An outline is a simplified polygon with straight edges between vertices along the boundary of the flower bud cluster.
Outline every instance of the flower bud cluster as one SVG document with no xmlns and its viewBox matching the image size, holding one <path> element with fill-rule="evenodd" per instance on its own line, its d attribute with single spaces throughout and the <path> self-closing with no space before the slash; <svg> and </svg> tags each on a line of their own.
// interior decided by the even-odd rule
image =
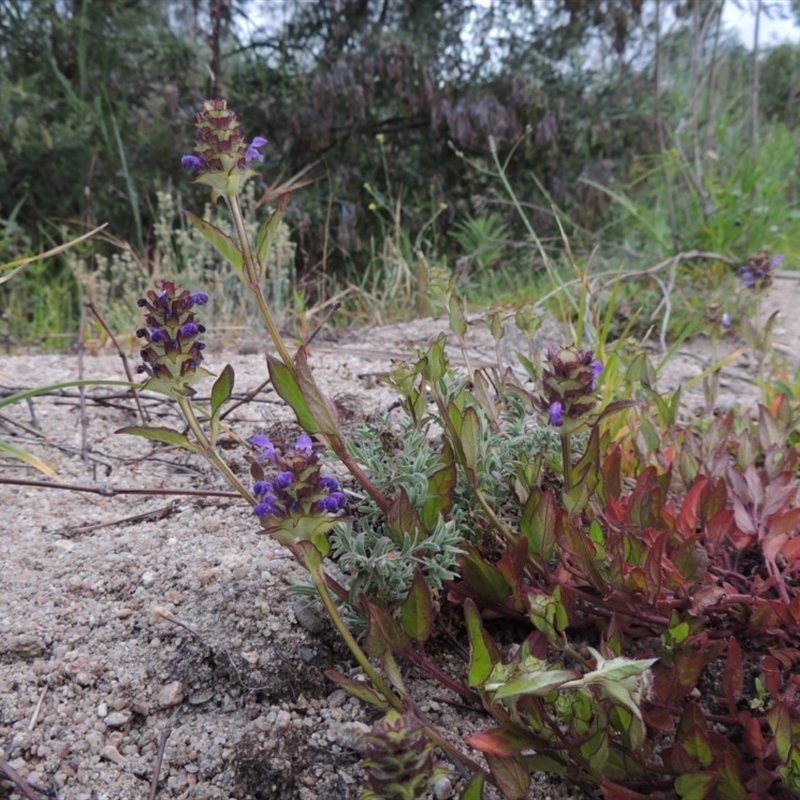
<svg viewBox="0 0 800 800">
<path fill-rule="evenodd" d="M 252 512 L 264 522 L 271 518 L 271 523 L 292 516 L 311 516 L 325 514 L 335 514 L 342 510 L 346 503 L 345 495 L 341 492 L 336 478 L 322 475 L 319 454 L 314 452 L 311 438 L 303 433 L 292 448 L 280 453 L 267 436 L 259 435 L 252 437 L 251 442 L 260 450 L 251 465 L 251 473 L 254 477 L 253 492 L 258 502 Z M 262 464 L 269 461 L 277 470 L 270 480 L 266 479 Z"/>
<path fill-rule="evenodd" d="M 203 110 L 197 113 L 196 118 L 197 133 L 194 153 L 183 157 L 182 162 L 183 166 L 199 172 L 228 172 L 234 169 L 245 173 L 253 160 L 263 161 L 263 156 L 259 149 L 268 142 L 264 137 L 256 137 L 249 144 L 243 139 L 240 128 L 240 124 L 234 112 L 228 109 L 224 99 L 205 100 Z"/>
<path fill-rule="evenodd" d="M 429 786 L 435 776 L 434 767 L 434 747 L 427 737 L 416 719 L 391 710 L 377 723 L 373 725 L 371 733 L 367 736 L 366 757 L 362 764 L 367 770 L 370 789 L 362 796 L 371 800 L 379 798 L 412 798 L 421 800 L 429 796 Z"/>
<path fill-rule="evenodd" d="M 192 294 L 186 290 L 180 290 L 171 282 L 165 281 L 160 292 L 150 290 L 136 303 L 147 311 L 145 318 L 147 327 L 139 329 L 136 333 L 137 337 L 146 341 L 140 352 L 143 363 L 138 368 L 138 373 L 146 373 L 150 379 L 172 384 L 177 388 L 188 392 L 188 383 L 194 378 L 203 359 L 204 343 L 199 340 L 199 335 L 205 332 L 205 328 L 195 320 L 194 307 L 205 305 L 208 301 L 208 295 L 199 292 Z"/>
<path fill-rule="evenodd" d="M 536 400 L 538 406 L 547 413 L 551 424 L 556 427 L 561 427 L 566 423 L 580 423 L 597 406 L 598 398 L 596 394 L 599 376 L 603 373 L 603 363 L 594 359 L 593 352 L 570 347 L 557 350 L 547 350 L 547 363 L 542 372 L 542 394 Z"/>
<path fill-rule="evenodd" d="M 772 274 L 780 265 L 784 258 L 784 254 L 779 254 L 770 259 L 767 253 L 761 252 L 751 256 L 745 265 L 740 267 L 739 272 L 743 287 L 757 291 L 764 291 L 772 285 Z"/>
</svg>

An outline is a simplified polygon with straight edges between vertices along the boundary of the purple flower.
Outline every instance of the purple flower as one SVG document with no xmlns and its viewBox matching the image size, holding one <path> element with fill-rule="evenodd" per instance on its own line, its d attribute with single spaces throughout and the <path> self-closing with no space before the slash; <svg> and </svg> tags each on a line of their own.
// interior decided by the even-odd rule
<svg viewBox="0 0 800 800">
<path fill-rule="evenodd" d="M 744 288 L 764 291 L 772 285 L 772 274 L 781 264 L 785 258 L 784 254 L 778 254 L 770 260 L 768 255 L 763 251 L 750 257 L 746 263 L 739 268 L 739 274 Z"/>
<path fill-rule="evenodd" d="M 151 342 L 161 342 L 166 340 L 167 336 L 165 331 L 159 328 L 153 328 L 150 335 Z"/>
<path fill-rule="evenodd" d="M 273 498 L 264 501 L 255 506 L 252 513 L 256 516 L 279 515 L 279 509 L 274 505 Z"/>
<path fill-rule="evenodd" d="M 197 336 L 200 332 L 198 325 L 192 322 L 186 322 L 180 329 L 180 335 L 184 338 L 191 338 Z"/>
<path fill-rule="evenodd" d="M 264 158 L 263 154 L 258 149 L 267 144 L 267 139 L 263 137 L 255 137 L 246 150 L 245 157 L 246 164 L 249 166 L 252 161 L 257 160 L 263 162 Z"/>
<path fill-rule="evenodd" d="M 263 435 L 256 435 L 251 438 L 250 442 L 260 449 L 261 451 L 256 457 L 256 461 L 261 461 L 265 459 L 274 460 L 275 456 L 275 447 L 267 436 Z"/>
<path fill-rule="evenodd" d="M 563 424 L 563 404 L 557 401 L 551 404 L 548 413 L 551 424 L 555 427 L 561 427 Z"/>
<path fill-rule="evenodd" d="M 290 471 L 282 471 L 275 476 L 274 483 L 277 488 L 281 490 L 287 490 L 292 483 L 295 475 Z"/>
<path fill-rule="evenodd" d="M 727 312 L 722 314 L 721 324 L 724 329 L 729 329 L 732 324 L 731 320 Z"/>
<path fill-rule="evenodd" d="M 335 513 L 341 510 L 346 504 L 346 498 L 344 494 L 340 492 L 334 492 L 334 493 L 319 500 L 317 503 L 318 509 L 331 513 Z"/>
<path fill-rule="evenodd" d="M 209 297 L 206 293 L 198 292 L 190 295 L 190 300 L 193 305 L 204 305 L 209 301 Z"/>
<path fill-rule="evenodd" d="M 589 388 L 590 393 L 596 391 L 598 384 L 598 379 L 605 369 L 603 363 L 598 360 L 592 360 L 589 365 L 592 372 L 593 378 Z"/>
<path fill-rule="evenodd" d="M 184 168 L 190 168 L 194 171 L 198 171 L 204 169 L 206 165 L 204 160 L 198 156 L 189 154 L 182 157 L 181 163 Z"/>
<path fill-rule="evenodd" d="M 339 487 L 339 482 L 334 476 L 325 476 L 320 479 L 318 484 L 320 491 L 325 491 L 330 493 L 338 491 Z"/>
<path fill-rule="evenodd" d="M 311 438 L 308 434 L 302 434 L 297 438 L 295 445 L 295 449 L 299 451 L 311 451 L 313 447 L 313 442 Z"/>
<path fill-rule="evenodd" d="M 256 481 L 253 486 L 253 493 L 258 497 L 262 497 L 272 493 L 273 491 L 273 487 L 271 483 L 267 481 Z"/>
</svg>

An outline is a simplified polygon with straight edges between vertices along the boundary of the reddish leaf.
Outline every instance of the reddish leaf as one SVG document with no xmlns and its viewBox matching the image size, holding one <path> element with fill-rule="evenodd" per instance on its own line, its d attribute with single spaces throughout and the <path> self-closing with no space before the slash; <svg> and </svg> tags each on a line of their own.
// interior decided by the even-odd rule
<svg viewBox="0 0 800 800">
<path fill-rule="evenodd" d="M 769 693 L 776 699 L 779 695 L 782 680 L 782 673 L 778 662 L 773 656 L 765 656 L 761 661 L 761 667 L 764 678 L 764 685 Z"/>
<path fill-rule="evenodd" d="M 719 511 L 710 518 L 706 524 L 705 532 L 711 547 L 712 554 L 716 554 L 720 549 L 725 541 L 730 537 L 734 529 L 734 514 L 732 510 L 725 509 Z"/>
<path fill-rule="evenodd" d="M 389 612 L 363 597 L 362 606 L 366 609 L 369 626 L 364 646 L 367 653 L 373 657 L 381 657 L 387 649 L 396 654 L 400 654 L 409 643 L 409 638 L 401 629 Z"/>
<path fill-rule="evenodd" d="M 708 484 L 708 479 L 703 476 L 698 476 L 686 494 L 680 512 L 676 521 L 676 530 L 681 536 L 686 537 L 693 535 L 697 529 L 699 521 L 699 508 L 702 495 Z"/>
<path fill-rule="evenodd" d="M 422 527 L 420 519 L 405 490 L 401 489 L 388 511 L 386 520 L 387 530 L 395 541 L 402 544 L 406 535 Z"/>
<path fill-rule="evenodd" d="M 766 745 L 760 729 L 760 721 L 755 717 L 748 715 L 744 727 L 744 739 L 745 745 L 749 753 L 755 758 L 762 760 L 766 757 Z"/>
<path fill-rule="evenodd" d="M 793 564 L 800 556 L 800 536 L 795 536 L 795 537 L 786 542 L 781 550 L 781 554 L 788 562 L 787 572 L 798 568 Z"/>
<path fill-rule="evenodd" d="M 771 533 L 791 535 L 796 534 L 800 527 L 800 507 L 794 508 L 772 517 L 769 521 L 769 528 Z"/>
<path fill-rule="evenodd" d="M 650 795 L 645 795 L 634 791 L 618 784 L 614 783 L 606 778 L 601 778 L 600 788 L 604 797 L 607 800 L 649 800 Z"/>
<path fill-rule="evenodd" d="M 737 712 L 738 699 L 743 690 L 744 684 L 744 675 L 741 649 L 736 639 L 732 637 L 728 640 L 728 648 L 727 661 L 723 684 L 726 697 L 731 715 L 736 716 Z"/>
<path fill-rule="evenodd" d="M 530 747 L 530 742 L 527 737 L 504 728 L 489 728 L 471 735 L 465 739 L 467 744 L 484 753 L 489 753 L 501 757 L 513 756 Z"/>
</svg>

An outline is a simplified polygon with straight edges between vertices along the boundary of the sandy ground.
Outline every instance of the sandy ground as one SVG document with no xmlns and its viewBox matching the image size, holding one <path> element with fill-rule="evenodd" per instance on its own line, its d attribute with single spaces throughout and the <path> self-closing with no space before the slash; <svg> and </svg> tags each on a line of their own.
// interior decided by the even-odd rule
<svg viewBox="0 0 800 800">
<path fill-rule="evenodd" d="M 92 493 L 0 483 L 0 758 L 33 788 L 28 796 L 64 800 L 132 800 L 136 798 L 356 800 L 365 787 L 360 766 L 364 735 L 378 714 L 338 690 L 323 674 L 330 667 L 355 676 L 358 671 L 321 611 L 299 607 L 286 588 L 303 575 L 290 556 L 258 529 L 243 503 L 210 492 L 226 488 L 202 460 L 113 430 L 138 421 L 131 399 L 106 387 L 89 390 L 83 406 L 75 388 L 1 409 L 0 438 L 55 463 L 59 482 L 118 492 Z M 443 321 L 424 321 L 359 332 L 314 347 L 312 360 L 318 380 L 352 421 L 390 405 L 395 398 L 377 379 L 395 357 L 403 357 L 447 327 Z M 0 357 L 1 392 L 78 378 L 78 356 L 18 355 Z M 412 674 L 422 709 L 455 739 L 486 725 L 485 719 L 454 704 L 447 692 Z M 290 415 L 268 387 L 226 419 L 241 437 L 284 428 L 291 437 Z M 266 378 L 263 352 L 254 343 L 216 349 L 211 342 L 205 364 L 214 372 L 230 361 L 236 370 L 236 398 L 255 390 Z M 791 360 L 800 340 L 800 319 L 795 302 L 797 282 L 787 277 L 768 302 L 781 310 L 776 336 L 777 350 Z M 710 363 L 710 343 L 700 339 L 683 348 L 663 376 L 664 389 L 684 384 Z M 745 354 L 727 369 L 722 379 L 720 406 L 754 400 L 753 361 Z M 83 358 L 84 378 L 124 379 L 120 358 L 106 350 Z M 495 362 L 495 349 L 482 324 L 472 325 L 470 358 L 475 366 Z M 144 400 L 154 425 L 179 424 L 174 409 L 158 398 Z M 535 788 L 536 798 L 583 797 L 569 786 L 543 779 Z M 450 777 L 437 786 L 436 800 L 457 797 L 462 783 L 453 764 L 442 762 Z M 2 459 L 0 473 L 4 479 L 43 479 L 21 463 Z M 193 496 L 127 494 L 122 489 L 203 489 Z M 235 445 L 224 451 L 232 466 L 245 472 L 244 447 Z M 704 408 L 699 386 L 685 398 L 690 413 Z M 0 778 L 0 798 L 23 798 L 18 788 Z M 537 346 L 557 343 L 558 330 L 547 326 Z"/>
</svg>

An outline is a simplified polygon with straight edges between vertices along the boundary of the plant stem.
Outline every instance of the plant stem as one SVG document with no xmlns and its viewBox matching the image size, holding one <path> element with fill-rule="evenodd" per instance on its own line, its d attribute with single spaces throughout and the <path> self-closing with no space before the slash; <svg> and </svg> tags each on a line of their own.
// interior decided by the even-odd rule
<svg viewBox="0 0 800 800">
<path fill-rule="evenodd" d="M 273 318 L 260 286 L 260 278 L 255 259 L 246 230 L 239 202 L 236 194 L 226 196 L 239 242 L 240 253 L 242 253 L 247 284 L 255 297 L 263 320 L 270 336 L 283 362 L 294 373 L 294 363 Z"/>
<path fill-rule="evenodd" d="M 562 430 L 560 434 L 562 449 L 562 460 L 564 476 L 564 487 L 565 491 L 569 491 L 572 487 L 572 476 L 571 469 L 572 465 L 571 444 L 571 438 L 569 433 Z"/>
<path fill-rule="evenodd" d="M 257 505 L 256 500 L 237 478 L 226 463 L 214 449 L 202 428 L 194 412 L 190 399 L 184 395 L 179 395 L 176 399 L 189 427 L 202 449 L 202 453 L 214 466 L 237 492 L 253 506 Z"/>
<path fill-rule="evenodd" d="M 319 566 L 312 566 L 308 571 L 323 603 L 334 624 L 358 663 L 379 692 L 393 708 L 400 712 L 405 711 L 405 706 L 402 700 L 398 698 L 390 687 L 375 669 L 364 652 L 360 647 L 342 618 L 328 590 L 324 572 Z"/>
</svg>

